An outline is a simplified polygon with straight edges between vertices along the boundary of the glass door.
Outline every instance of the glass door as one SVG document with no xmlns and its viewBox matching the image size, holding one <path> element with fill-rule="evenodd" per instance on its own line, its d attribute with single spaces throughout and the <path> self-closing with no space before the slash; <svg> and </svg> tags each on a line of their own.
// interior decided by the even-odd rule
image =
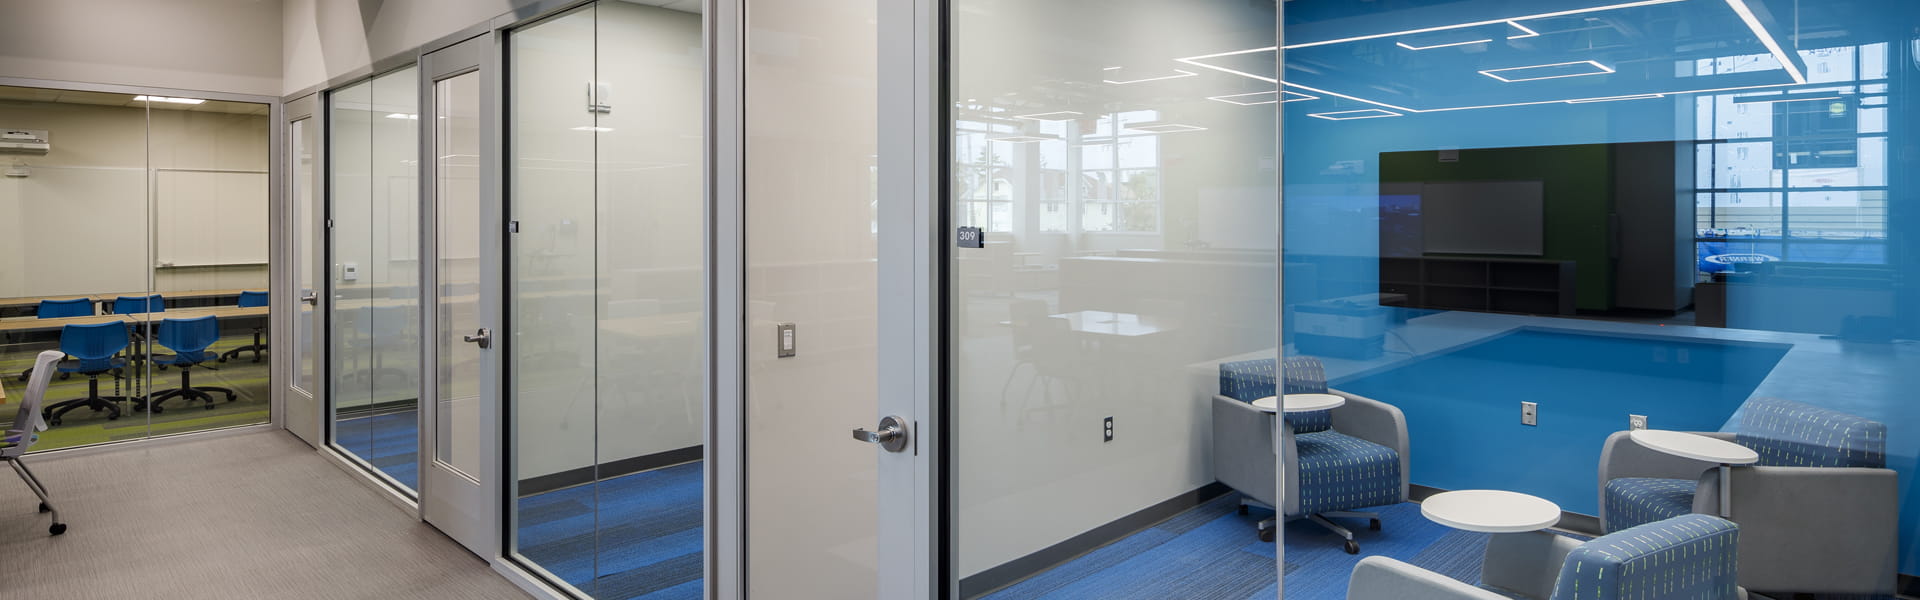
<svg viewBox="0 0 1920 600">
<path fill-rule="evenodd" d="M 426 453 L 422 461 L 422 517 L 484 558 L 498 555 L 498 494 L 492 491 L 498 479 L 498 403 L 499 377 L 493 332 L 499 325 L 498 311 L 502 273 L 498 252 L 482 251 L 499 246 L 501 228 L 494 183 L 486 175 L 496 163 L 491 137 L 494 77 L 489 58 L 496 47 L 490 34 L 423 56 L 426 106 L 422 115 L 427 206 L 424 252 L 430 301 L 421 304 L 431 336 L 423 355 L 427 402 L 422 404 Z"/>
<path fill-rule="evenodd" d="M 319 400 L 324 380 L 319 377 L 319 366 L 324 356 L 318 275 L 324 268 L 324 259 L 318 250 L 323 231 L 317 227 L 323 222 L 320 184 L 322 171 L 320 144 L 322 136 L 318 94 L 287 103 L 285 111 L 288 116 L 286 140 L 289 190 L 292 199 L 289 232 L 292 298 L 282 304 L 293 307 L 289 349 L 292 356 L 292 376 L 287 378 L 285 426 L 297 436 L 316 447 L 323 443 Z"/>
</svg>

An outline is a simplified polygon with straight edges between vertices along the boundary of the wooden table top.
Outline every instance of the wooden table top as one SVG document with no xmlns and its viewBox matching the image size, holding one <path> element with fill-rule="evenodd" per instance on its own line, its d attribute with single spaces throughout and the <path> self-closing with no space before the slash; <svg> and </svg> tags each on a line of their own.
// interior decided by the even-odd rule
<svg viewBox="0 0 1920 600">
<path fill-rule="evenodd" d="M 139 322 L 151 319 L 156 322 L 168 318 L 192 318 L 209 315 L 222 318 L 257 317 L 269 314 L 268 307 L 243 307 L 226 306 L 222 307 L 181 308 L 155 313 L 141 313 L 122 315 L 115 314 L 45 319 L 31 318 L 18 318 L 0 319 L 0 333 L 58 329 L 70 324 L 79 325 L 115 322 Z"/>
</svg>

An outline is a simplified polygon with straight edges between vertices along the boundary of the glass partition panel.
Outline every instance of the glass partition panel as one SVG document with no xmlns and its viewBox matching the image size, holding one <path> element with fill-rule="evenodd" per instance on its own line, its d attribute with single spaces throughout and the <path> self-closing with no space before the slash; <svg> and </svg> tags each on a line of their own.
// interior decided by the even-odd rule
<svg viewBox="0 0 1920 600">
<path fill-rule="evenodd" d="M 1919 246 L 1920 212 L 1898 200 L 1916 184 L 1913 145 L 1920 6 L 1881 0 L 1753 0 L 1517 3 L 1469 0 L 1422 8 L 1409 3 L 1291 2 L 1286 4 L 1284 386 L 1290 390 L 1327 387 L 1346 403 L 1331 412 L 1330 432 L 1396 453 L 1413 502 L 1378 503 L 1383 532 L 1364 531 L 1361 520 L 1333 516 L 1330 523 L 1354 530 L 1361 551 L 1406 561 L 1386 570 L 1358 568 L 1335 530 L 1309 522 L 1286 528 L 1289 594 L 1339 598 L 1349 585 L 1425 575 L 1546 598 L 1557 573 L 1562 589 L 1660 589 L 1654 597 L 1730 598 L 1735 584 L 1768 597 L 1891 597 L 1898 579 L 1920 572 L 1920 508 L 1906 492 L 1916 461 L 1912 391 L 1920 370 Z M 1563 553 L 1573 546 L 1622 549 L 1617 558 L 1682 555 L 1673 571 L 1624 571 Z M 1316 487 L 1301 446 L 1301 497 Z M 1203 61 L 1208 69 L 1233 68 L 1224 56 Z"/>
<path fill-rule="evenodd" d="M 1276 494 L 1275 414 L 1219 395 L 1220 369 L 1272 354 L 1278 338 L 1278 95 L 1273 85 L 1276 2 L 1243 0 L 1138 2 L 958 0 L 950 6 L 947 223 L 956 230 L 948 256 L 947 375 L 953 449 L 952 523 L 958 596 L 967 598 L 1146 597 L 1273 598 L 1279 581 L 1273 539 L 1275 509 L 1291 507 Z M 1243 400 L 1277 395 L 1269 384 Z"/>
<path fill-rule="evenodd" d="M 292 167 L 294 226 L 292 235 L 295 278 L 301 300 L 298 305 L 300 311 L 294 321 L 297 344 L 290 349 L 294 356 L 296 386 L 310 393 L 315 389 L 324 352 L 324 337 L 320 335 L 320 315 L 317 309 L 321 285 L 315 259 L 321 247 L 312 224 L 319 184 L 317 165 L 320 158 L 320 143 L 322 135 L 313 118 L 293 122 L 289 129 Z M 312 296 L 313 302 L 305 301 Z"/>
<path fill-rule="evenodd" d="M 417 69 L 409 66 L 332 93 L 330 108 L 332 133 L 329 155 L 332 292 L 330 377 L 328 389 L 334 412 L 334 443 L 409 491 L 418 486 L 420 351 L 418 199 L 418 108 Z"/>
<path fill-rule="evenodd" d="M 435 189 L 438 273 L 437 349 L 439 361 L 435 459 L 473 478 L 480 464 L 481 357 L 479 345 L 463 342 L 461 337 L 479 330 L 481 200 L 480 73 L 472 72 L 434 83 L 436 152 Z"/>
<path fill-rule="evenodd" d="M 574 10 L 517 30 L 510 39 L 510 218 L 519 225 L 511 238 L 512 420 L 516 457 L 513 548 L 519 557 L 550 576 L 596 598 L 697 597 L 702 593 L 702 374 L 704 350 L 704 58 L 699 8 L 677 9 L 611 0 Z"/>
</svg>

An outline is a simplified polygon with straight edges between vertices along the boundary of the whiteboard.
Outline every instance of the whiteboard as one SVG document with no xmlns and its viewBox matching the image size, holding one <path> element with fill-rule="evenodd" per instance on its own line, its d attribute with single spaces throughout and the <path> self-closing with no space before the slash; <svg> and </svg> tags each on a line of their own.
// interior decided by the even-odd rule
<svg viewBox="0 0 1920 600">
<path fill-rule="evenodd" d="M 270 182 L 267 172 L 172 170 L 155 171 L 154 188 L 154 254 L 156 267 L 172 267 L 267 264 L 269 255 L 268 232 L 269 228 Z"/>
<path fill-rule="evenodd" d="M 1490 182 L 1427 183 L 1422 186 L 1420 205 L 1424 253 L 1540 256 L 1544 254 L 1544 187 L 1541 181 L 1496 181 Z"/>
</svg>

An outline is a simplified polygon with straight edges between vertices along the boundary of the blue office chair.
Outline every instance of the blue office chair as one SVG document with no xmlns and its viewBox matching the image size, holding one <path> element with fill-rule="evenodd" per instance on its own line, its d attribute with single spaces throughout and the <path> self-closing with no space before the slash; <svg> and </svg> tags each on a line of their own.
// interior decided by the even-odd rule
<svg viewBox="0 0 1920 600">
<path fill-rule="evenodd" d="M 118 296 L 112 304 L 112 313 L 117 314 L 133 314 L 155 312 L 164 312 L 165 308 L 164 297 L 160 294 L 153 294 L 145 297 L 137 296 Z"/>
<path fill-rule="evenodd" d="M 102 396 L 99 392 L 99 375 L 111 372 L 118 379 L 128 364 L 127 358 L 116 356 L 130 345 L 129 331 L 126 322 L 114 321 L 106 323 L 82 325 L 64 325 L 60 338 L 60 350 L 74 359 L 58 363 L 57 370 L 62 373 L 79 373 L 89 377 L 89 395 L 85 398 L 63 401 L 43 408 L 43 416 L 50 425 L 61 425 L 64 414 L 85 406 L 96 412 L 104 410 L 108 411 L 108 420 L 118 419 L 121 411 L 115 403 L 132 399 L 125 396 Z"/>
<path fill-rule="evenodd" d="M 83 297 L 64 300 L 41 300 L 36 310 L 36 318 L 44 319 L 89 316 L 94 316 L 94 304 L 91 298 Z M 19 381 L 27 381 L 34 369 L 30 367 L 18 375 Z M 62 373 L 62 379 L 68 378 L 70 374 Z"/>
<path fill-rule="evenodd" d="M 245 352 L 253 352 L 253 362 L 257 363 L 261 361 L 262 352 L 267 350 L 267 345 L 263 342 L 262 337 L 264 330 L 264 326 L 255 326 L 252 331 L 253 335 L 253 344 L 234 348 L 220 355 L 218 361 L 223 363 Z M 242 291 L 238 297 L 237 306 L 242 308 L 257 307 L 267 307 L 270 303 L 270 294 L 266 291 Z"/>
<path fill-rule="evenodd" d="M 176 396 L 190 401 L 201 400 L 206 402 L 204 408 L 211 410 L 215 405 L 211 392 L 224 393 L 228 402 L 236 401 L 236 393 L 229 388 L 191 385 L 191 368 L 216 359 L 218 355 L 207 350 L 219 337 L 219 323 L 214 315 L 192 318 L 165 318 L 159 325 L 156 338 L 160 345 L 173 350 L 174 354 L 155 355 L 152 360 L 155 365 L 179 367 L 181 376 L 181 387 L 154 393 L 145 406 L 152 413 L 163 413 L 163 402 Z"/>
</svg>

